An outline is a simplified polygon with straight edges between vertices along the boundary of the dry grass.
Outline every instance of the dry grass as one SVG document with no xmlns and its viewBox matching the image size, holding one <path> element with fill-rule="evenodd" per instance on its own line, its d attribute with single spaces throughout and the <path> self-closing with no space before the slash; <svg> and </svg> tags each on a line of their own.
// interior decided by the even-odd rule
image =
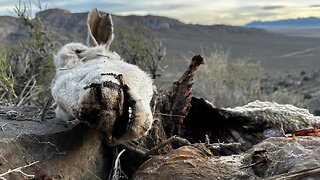
<svg viewBox="0 0 320 180">
<path fill-rule="evenodd" d="M 3 104 L 16 106 L 29 105 L 42 105 L 47 96 L 50 96 L 49 87 L 51 80 L 54 75 L 53 54 L 57 49 L 58 45 L 44 28 L 40 20 L 36 18 L 31 20 L 31 6 L 23 3 L 19 0 L 19 4 L 14 7 L 14 12 L 21 21 L 29 30 L 28 35 L 25 39 L 17 44 L 14 44 L 9 47 L 6 47 L 6 51 L 0 49 L 0 91 L 1 95 L 0 100 Z"/>
<path fill-rule="evenodd" d="M 17 96 L 14 89 L 14 77 L 11 69 L 11 65 L 8 63 L 6 54 L 4 49 L 1 48 L 0 51 L 0 96 L 0 104 L 4 104 L 8 103 L 8 99 L 16 98 Z"/>
<path fill-rule="evenodd" d="M 258 64 L 251 63 L 248 59 L 239 59 L 230 64 L 229 52 L 216 48 L 215 53 L 211 53 L 208 57 L 205 57 L 205 63 L 203 67 L 200 67 L 195 77 L 195 95 L 205 98 L 217 106 L 224 107 L 232 107 L 244 105 L 254 100 L 271 101 L 277 102 L 283 104 L 292 104 L 300 107 L 304 107 L 304 101 L 302 97 L 285 89 L 280 89 L 272 93 L 268 93 L 261 91 L 261 82 L 264 73 L 262 67 Z"/>
</svg>

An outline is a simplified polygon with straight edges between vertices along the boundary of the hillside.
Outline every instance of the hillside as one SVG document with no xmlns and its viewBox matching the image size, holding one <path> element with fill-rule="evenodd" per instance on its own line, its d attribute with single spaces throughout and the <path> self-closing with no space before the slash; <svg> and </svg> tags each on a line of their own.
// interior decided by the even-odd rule
<svg viewBox="0 0 320 180">
<path fill-rule="evenodd" d="M 27 36 L 27 30 L 20 20 L 14 17 L 8 16 L 0 16 L 0 25 L 1 23 L 0 30 L 0 43 L 4 45 L 9 45 L 11 41 L 12 42 L 17 42 Z"/>
<path fill-rule="evenodd" d="M 213 26 L 190 24 L 185 24 L 176 20 L 164 17 L 152 16 L 121 16 L 113 15 L 114 24 L 116 33 L 118 28 L 135 29 L 142 29 L 144 33 L 151 37 L 161 40 L 167 51 L 167 56 L 162 65 L 168 65 L 165 74 L 164 79 L 175 76 L 188 66 L 184 57 L 189 57 L 193 54 L 208 54 L 217 46 L 229 51 L 233 60 L 239 58 L 249 58 L 251 61 L 260 63 L 269 74 L 297 73 L 303 70 L 308 71 L 316 71 L 320 65 L 320 39 L 300 37 L 292 37 L 274 33 L 255 28 L 241 27 L 221 25 L 211 25 Z M 86 24 L 85 24 L 87 13 L 70 13 L 69 11 L 58 9 L 50 9 L 36 14 L 42 21 L 47 30 L 55 33 L 62 44 L 66 42 L 75 41 L 85 42 L 86 32 Z M 6 29 L 5 34 L 2 34 L 0 41 L 5 45 L 19 41 L 25 34 L 24 28 L 19 24 L 17 19 L 12 17 L 1 17 L 0 20 L 3 29 Z"/>
</svg>

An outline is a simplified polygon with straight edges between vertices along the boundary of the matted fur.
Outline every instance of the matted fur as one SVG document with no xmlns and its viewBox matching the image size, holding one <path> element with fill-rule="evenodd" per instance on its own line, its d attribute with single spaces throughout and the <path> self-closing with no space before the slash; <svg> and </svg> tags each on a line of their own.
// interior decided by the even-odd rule
<svg viewBox="0 0 320 180">
<path fill-rule="evenodd" d="M 87 121 L 82 114 L 85 110 L 91 113 L 92 117 L 96 118 L 95 126 L 100 130 L 105 133 L 109 144 L 116 144 L 120 142 L 127 141 L 139 138 L 145 135 L 151 127 L 153 120 L 150 104 L 153 94 L 153 82 L 149 75 L 136 66 L 123 61 L 117 53 L 108 50 L 111 42 L 108 41 L 108 44 L 91 47 L 86 46 L 80 43 L 71 43 L 64 46 L 54 57 L 54 61 L 56 69 L 56 75 L 52 83 L 52 95 L 57 105 L 56 112 L 57 117 L 66 120 L 72 120 L 77 118 L 83 121 Z M 115 121 L 119 115 L 119 111 L 122 107 L 118 108 L 120 96 L 127 92 L 122 88 L 123 84 L 127 89 L 129 98 L 133 101 L 132 106 L 132 115 L 133 119 L 129 128 L 121 137 L 114 137 L 113 134 Z M 99 96 L 102 99 L 97 99 L 96 94 L 90 87 L 93 85 L 99 85 Z M 88 21 L 93 18 L 88 17 Z M 113 40 L 111 36 L 108 40 Z M 121 79 L 116 77 L 121 75 Z"/>
</svg>

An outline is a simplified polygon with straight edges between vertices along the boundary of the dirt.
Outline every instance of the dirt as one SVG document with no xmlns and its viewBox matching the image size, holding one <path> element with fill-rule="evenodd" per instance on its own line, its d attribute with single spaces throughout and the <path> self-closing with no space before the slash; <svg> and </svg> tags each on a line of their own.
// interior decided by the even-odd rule
<svg viewBox="0 0 320 180">
<path fill-rule="evenodd" d="M 105 162 L 113 162 L 109 155 L 104 144 L 102 135 L 97 131 L 82 123 L 72 122 L 65 122 L 59 119 L 55 118 L 51 108 L 47 114 L 45 121 L 41 122 L 36 117 L 41 109 L 33 107 L 16 108 L 2 107 L 0 110 L 0 163 L 0 172 L 3 173 L 15 168 L 25 166 L 36 161 L 36 164 L 21 170 L 29 175 L 35 175 L 36 179 L 46 178 L 61 179 L 98 179 L 101 177 L 106 178 L 108 173 L 107 170 L 109 165 Z M 11 173 L 3 177 L 10 179 L 24 179 L 21 173 Z M 16 114 L 18 116 L 8 116 L 8 112 L 12 114 Z"/>
</svg>

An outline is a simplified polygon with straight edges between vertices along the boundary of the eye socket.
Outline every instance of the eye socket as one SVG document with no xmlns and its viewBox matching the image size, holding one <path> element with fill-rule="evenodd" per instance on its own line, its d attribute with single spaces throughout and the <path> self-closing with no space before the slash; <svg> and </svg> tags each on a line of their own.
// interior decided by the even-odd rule
<svg viewBox="0 0 320 180">
<path fill-rule="evenodd" d="M 79 54 L 83 52 L 85 50 L 77 49 L 75 51 L 76 54 Z"/>
</svg>

